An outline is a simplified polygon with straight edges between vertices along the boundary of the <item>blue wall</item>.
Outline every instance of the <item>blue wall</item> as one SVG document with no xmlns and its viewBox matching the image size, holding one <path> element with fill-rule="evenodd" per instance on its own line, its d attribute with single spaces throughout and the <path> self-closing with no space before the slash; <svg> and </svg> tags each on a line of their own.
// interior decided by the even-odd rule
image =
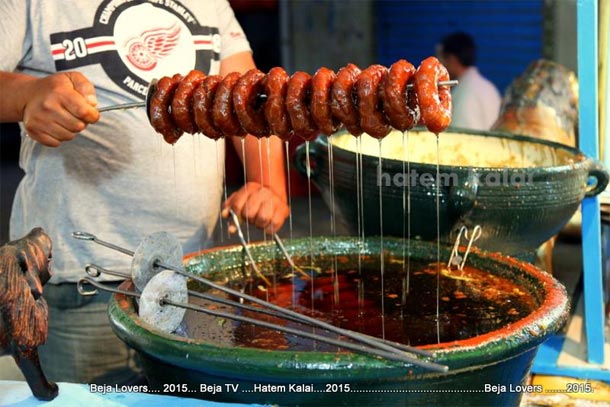
<svg viewBox="0 0 610 407">
<path fill-rule="evenodd" d="M 377 45 L 377 58 L 380 63 L 388 66 L 396 60 L 403 58 L 418 66 L 421 60 L 435 53 L 435 46 L 444 35 L 457 30 L 469 32 L 474 38 L 478 48 L 478 66 L 481 72 L 497 86 L 501 93 L 515 77 L 522 73 L 532 60 L 541 58 L 543 43 L 543 0 L 469 0 L 443 0 L 396 0 L 396 1 L 375 1 Z"/>
</svg>

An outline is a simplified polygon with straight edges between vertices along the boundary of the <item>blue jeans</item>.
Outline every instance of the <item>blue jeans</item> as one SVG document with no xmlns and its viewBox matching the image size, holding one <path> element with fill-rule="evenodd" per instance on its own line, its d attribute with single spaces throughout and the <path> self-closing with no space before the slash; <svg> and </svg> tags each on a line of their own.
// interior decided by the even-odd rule
<svg viewBox="0 0 610 407">
<path fill-rule="evenodd" d="M 135 357 L 135 352 L 124 344 L 112 331 L 107 314 L 107 306 L 111 293 L 99 291 L 97 295 L 88 297 L 81 296 L 77 291 L 76 284 L 58 284 L 48 284 L 44 285 L 44 295 L 49 307 L 49 329 L 47 342 L 39 350 L 41 363 L 47 379 L 58 382 L 89 383 L 115 385 L 141 383 L 143 378 Z M 119 283 L 105 283 L 116 287 Z"/>
</svg>

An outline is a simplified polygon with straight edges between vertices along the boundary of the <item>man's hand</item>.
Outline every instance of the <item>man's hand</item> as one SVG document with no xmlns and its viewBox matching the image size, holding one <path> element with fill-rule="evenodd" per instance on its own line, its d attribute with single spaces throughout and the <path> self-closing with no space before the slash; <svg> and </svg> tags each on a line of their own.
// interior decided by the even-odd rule
<svg viewBox="0 0 610 407">
<path fill-rule="evenodd" d="M 94 86 L 81 74 L 77 72 L 67 72 L 51 75 L 47 77 L 34 79 L 24 82 L 24 99 L 22 120 L 29 137 L 47 146 L 56 147 L 63 142 L 71 140 L 88 125 L 99 120 L 99 113 L 95 107 L 97 103 Z"/>
<path fill-rule="evenodd" d="M 233 209 L 240 218 L 245 219 L 267 233 L 271 234 L 279 231 L 289 214 L 289 208 L 285 200 L 281 198 L 270 189 L 255 182 L 249 182 L 237 191 L 230 195 L 223 205 L 222 216 L 226 219 L 229 215 L 229 209 Z"/>
</svg>

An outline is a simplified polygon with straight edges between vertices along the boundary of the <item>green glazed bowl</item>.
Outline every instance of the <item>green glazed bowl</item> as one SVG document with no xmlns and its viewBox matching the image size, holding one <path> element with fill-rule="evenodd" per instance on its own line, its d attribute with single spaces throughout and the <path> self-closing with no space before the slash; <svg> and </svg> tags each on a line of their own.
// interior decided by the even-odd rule
<svg viewBox="0 0 610 407">
<path fill-rule="evenodd" d="M 382 184 L 383 234 L 405 238 L 410 227 L 410 237 L 436 241 L 437 237 L 437 191 L 439 196 L 438 221 L 441 241 L 450 244 L 454 242 L 461 227 L 481 226 L 482 234 L 475 244 L 482 249 L 516 255 L 530 252 L 561 230 L 577 209 L 584 198 L 595 196 L 605 189 L 609 178 L 608 172 L 600 162 L 586 157 L 576 149 L 543 140 L 501 132 L 479 132 L 455 129 L 439 134 L 439 190 L 436 180 L 436 136 L 426 131 L 412 131 L 403 139 L 402 133 L 394 132 L 383 139 L 381 174 L 378 168 L 378 140 L 362 135 L 363 213 L 362 225 L 366 236 L 381 234 L 379 184 Z M 341 132 L 332 137 L 334 196 L 332 196 L 329 178 L 329 145 L 327 136 L 320 136 L 309 145 L 312 183 L 317 186 L 329 208 L 333 200 L 337 218 L 345 224 L 350 233 L 358 235 L 357 145 L 356 138 Z M 302 145 L 295 151 L 294 162 L 299 172 L 306 176 L 306 147 Z M 410 206 L 410 225 L 405 209 Z"/>
<path fill-rule="evenodd" d="M 508 257 L 475 249 L 469 255 L 468 264 L 481 270 L 510 279 L 538 305 L 528 316 L 479 336 L 423 347 L 435 352 L 434 361 L 449 366 L 449 373 L 434 373 L 421 368 L 364 355 L 345 352 L 266 350 L 231 346 L 160 332 L 138 318 L 134 298 L 115 294 L 109 305 L 109 316 L 115 334 L 139 354 L 150 385 L 161 392 L 219 401 L 249 403 L 271 403 L 283 405 L 433 405 L 441 406 L 508 405 L 517 406 L 522 395 L 517 386 L 524 385 L 538 345 L 561 328 L 566 321 L 569 307 L 565 289 L 550 275 L 533 266 Z M 309 253 L 312 246 L 316 265 L 330 268 L 335 258 L 345 267 L 356 267 L 359 254 L 371 266 L 379 262 L 380 243 L 378 238 L 366 239 L 363 244 L 352 238 L 330 238 L 318 237 L 310 247 L 310 239 L 297 239 L 286 242 L 286 247 L 297 264 L 309 264 Z M 210 249 L 187 257 L 185 264 L 189 271 L 215 280 L 222 279 L 228 281 L 241 278 L 246 260 L 241 246 Z M 280 251 L 273 242 L 252 244 L 251 249 L 259 267 L 266 273 L 284 269 L 287 265 Z M 412 260 L 433 261 L 431 253 L 436 254 L 436 244 L 414 241 L 410 245 Z M 385 257 L 402 256 L 405 244 L 404 240 L 388 238 L 384 243 Z M 273 392 L 255 391 L 258 385 L 277 386 Z M 449 258 L 450 248 L 443 247 L 440 254 L 443 259 Z M 126 281 L 121 288 L 133 289 L 132 281 Z M 505 386 L 503 391 L 489 391 L 498 386 Z M 289 388 L 291 384 L 311 387 Z M 202 288 L 191 284 L 192 290 Z"/>
</svg>

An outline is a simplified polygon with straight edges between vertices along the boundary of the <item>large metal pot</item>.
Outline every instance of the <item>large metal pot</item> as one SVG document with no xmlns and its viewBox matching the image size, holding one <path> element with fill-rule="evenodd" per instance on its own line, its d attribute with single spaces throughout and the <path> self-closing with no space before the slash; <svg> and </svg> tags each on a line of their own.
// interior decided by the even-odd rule
<svg viewBox="0 0 610 407">
<path fill-rule="evenodd" d="M 501 255 L 482 252 L 475 249 L 468 258 L 469 264 L 492 275 L 501 276 L 514 282 L 525 295 L 533 297 L 535 304 L 530 314 L 506 326 L 500 326 L 487 333 L 466 339 L 426 346 L 437 353 L 434 360 L 449 367 L 449 373 L 432 373 L 419 367 L 407 366 L 364 355 L 340 352 L 265 350 L 232 346 L 160 332 L 143 322 L 137 315 L 134 298 L 115 294 L 109 305 L 110 320 L 115 334 L 140 354 L 149 384 L 161 391 L 214 400 L 248 403 L 277 403 L 283 405 L 463 405 L 518 405 L 522 394 L 516 387 L 524 384 L 538 345 L 561 328 L 567 318 L 568 302 L 565 290 L 553 277 L 531 265 Z M 378 265 L 380 251 L 379 239 L 366 239 L 363 245 L 353 238 L 320 238 L 312 242 L 316 265 L 329 268 L 337 257 L 342 267 L 356 267 L 359 253 L 364 264 Z M 245 258 L 241 246 L 209 249 L 186 260 L 188 271 L 228 282 L 242 277 Z M 254 244 L 251 249 L 261 269 L 270 272 L 287 266 L 284 258 L 273 242 Z M 309 264 L 310 239 L 299 239 L 285 243 L 297 264 Z M 433 261 L 429 253 L 436 253 L 436 244 L 415 241 L 410 244 L 412 260 Z M 295 385 L 312 384 L 314 391 L 289 391 L 255 392 L 255 385 Z M 401 256 L 405 247 L 402 239 L 389 238 L 384 241 L 384 255 Z M 441 255 L 444 260 L 449 257 L 449 248 L 442 248 Z M 132 289 L 131 281 L 122 284 L 123 289 Z M 202 391 L 201 384 L 213 386 L 206 391 Z M 238 390 L 233 387 L 227 388 L 226 384 L 239 385 Z"/>
<path fill-rule="evenodd" d="M 480 224 L 483 234 L 476 243 L 479 248 L 511 254 L 528 253 L 560 231 L 577 209 L 583 198 L 598 195 L 608 184 L 608 173 L 601 163 L 586 156 L 576 149 L 543 140 L 501 132 L 478 132 L 455 129 L 440 134 L 439 221 L 441 242 L 450 243 L 454 241 L 460 228 L 464 225 L 470 228 Z M 407 219 L 403 208 L 406 189 L 405 184 L 409 184 L 411 216 L 410 223 L 411 237 L 427 240 L 437 240 L 437 228 L 436 135 L 423 131 L 410 131 L 404 145 L 402 133 L 394 132 L 383 139 L 381 176 L 378 171 L 378 141 L 367 136 L 362 136 L 363 190 L 364 217 L 361 221 L 366 235 L 376 235 L 380 233 L 379 182 L 382 182 L 383 216 L 383 234 L 401 237 L 405 234 Z M 333 151 L 334 199 L 337 218 L 345 223 L 352 233 L 357 233 L 358 217 L 356 169 L 357 156 L 356 139 L 344 133 L 333 135 Z M 329 206 L 332 201 L 329 180 L 328 137 L 320 136 L 310 144 L 311 180 L 320 190 L 325 201 Z M 305 175 L 306 152 L 303 144 L 295 153 L 295 163 L 298 170 Z M 411 172 L 404 176 L 404 161 L 408 157 Z"/>
</svg>

